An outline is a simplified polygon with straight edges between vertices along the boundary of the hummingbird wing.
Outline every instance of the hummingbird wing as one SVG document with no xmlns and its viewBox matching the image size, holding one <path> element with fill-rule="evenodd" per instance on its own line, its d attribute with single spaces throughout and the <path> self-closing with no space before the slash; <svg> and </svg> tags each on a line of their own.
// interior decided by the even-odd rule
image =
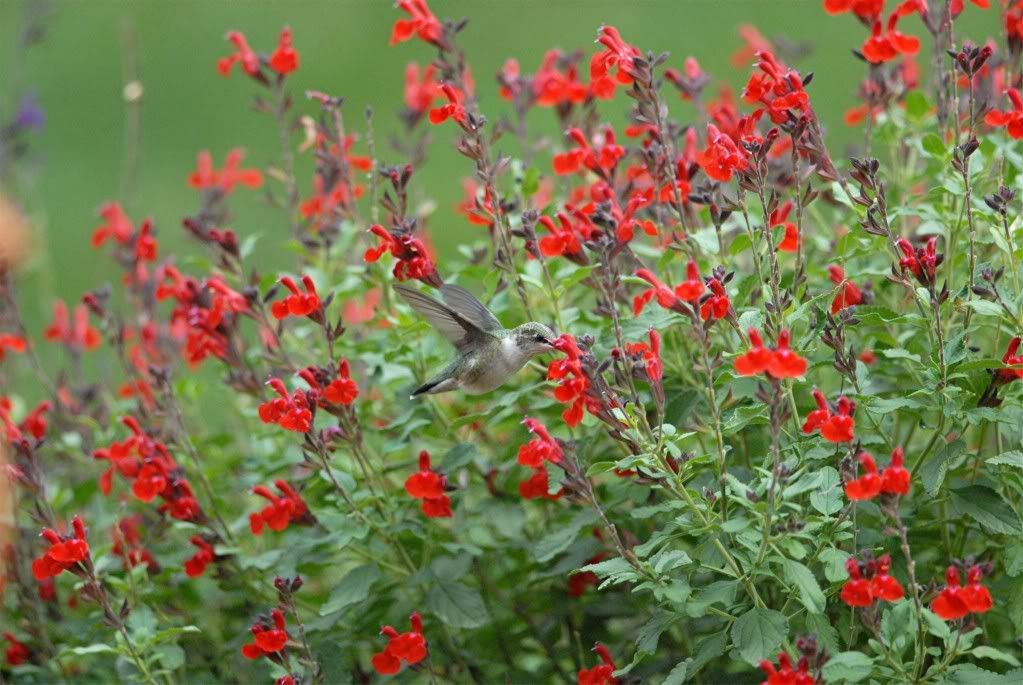
<svg viewBox="0 0 1023 685">
<path fill-rule="evenodd" d="M 440 289 L 443 300 L 451 308 L 485 332 L 491 332 L 503 329 L 503 327 L 496 317 L 473 295 L 466 289 L 456 285 L 444 284 Z"/>
<path fill-rule="evenodd" d="M 412 308 L 426 319 L 436 329 L 443 335 L 461 352 L 467 350 L 473 343 L 478 344 L 493 336 L 481 328 L 464 316 L 447 305 L 440 302 L 427 295 L 407 286 L 398 284 L 393 287 Z"/>
</svg>

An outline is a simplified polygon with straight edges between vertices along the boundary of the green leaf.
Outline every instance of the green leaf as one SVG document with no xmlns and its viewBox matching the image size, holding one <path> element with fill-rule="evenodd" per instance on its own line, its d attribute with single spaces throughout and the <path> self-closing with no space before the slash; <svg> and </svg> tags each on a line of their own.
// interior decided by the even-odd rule
<svg viewBox="0 0 1023 685">
<path fill-rule="evenodd" d="M 1019 660 L 1014 656 L 989 646 L 978 646 L 972 650 L 973 657 L 990 659 L 1004 662 L 1016 667 L 1021 665 Z"/>
<path fill-rule="evenodd" d="M 1016 513 L 1008 506 L 997 492 L 983 485 L 975 484 L 952 490 L 951 500 L 953 508 L 959 515 L 968 515 L 987 529 L 995 533 L 1001 533 L 1013 535 L 1020 533 L 1020 522 Z"/>
<path fill-rule="evenodd" d="M 920 90 L 914 89 L 907 94 L 905 100 L 905 109 L 907 116 L 914 120 L 918 120 L 926 116 L 930 110 L 930 106 L 925 95 Z"/>
<path fill-rule="evenodd" d="M 810 633 L 816 635 L 817 638 L 830 653 L 834 653 L 838 651 L 839 647 L 839 637 L 838 632 L 831 620 L 826 615 L 822 614 L 816 615 L 812 614 L 808 614 L 805 619 L 806 630 Z"/>
<path fill-rule="evenodd" d="M 706 636 L 696 644 L 689 670 L 693 675 L 708 662 L 724 653 L 727 645 L 727 635 L 725 631 Z"/>
<path fill-rule="evenodd" d="M 541 176 L 539 169 L 535 167 L 530 167 L 523 175 L 521 187 L 523 195 L 528 198 L 537 192 L 539 188 L 539 184 Z"/>
<path fill-rule="evenodd" d="M 1018 540 L 1009 544 L 1005 551 L 1005 570 L 1007 574 L 1014 577 L 1023 572 L 1023 543 Z"/>
<path fill-rule="evenodd" d="M 736 619 L 732 625 L 730 633 L 732 641 L 742 658 L 749 663 L 755 665 L 765 658 L 774 658 L 778 648 L 787 636 L 788 630 L 788 622 L 784 614 L 771 609 L 755 607 Z"/>
<path fill-rule="evenodd" d="M 822 674 L 826 683 L 856 683 L 868 677 L 873 669 L 874 659 L 860 652 L 846 651 L 832 655 L 825 664 L 822 670 Z"/>
<path fill-rule="evenodd" d="M 588 510 L 583 510 L 575 515 L 568 523 L 542 538 L 533 551 L 538 562 L 547 562 L 568 548 L 575 540 L 579 532 L 582 528 L 592 524 L 595 518 L 594 514 Z"/>
<path fill-rule="evenodd" d="M 987 464 L 998 465 L 1003 465 L 1023 469 L 1023 452 L 1019 451 L 1009 451 L 988 459 L 986 461 Z"/>
<path fill-rule="evenodd" d="M 339 611 L 351 605 L 362 601 L 367 598 L 372 585 L 380 576 L 380 569 L 375 565 L 369 564 L 352 569 L 332 591 L 326 602 L 321 607 L 318 613 L 322 616 Z"/>
<path fill-rule="evenodd" d="M 458 628 L 477 628 L 486 624 L 488 620 L 486 609 L 482 598 L 477 590 L 458 582 L 442 582 L 434 585 L 426 595 L 425 605 L 428 610 L 439 618 L 447 625 Z"/>
<path fill-rule="evenodd" d="M 662 682 L 661 685 L 682 685 L 686 680 L 689 667 L 693 660 L 691 659 L 686 659 L 685 661 L 679 662 Z"/>
<path fill-rule="evenodd" d="M 636 647 L 637 652 L 648 654 L 654 654 L 656 651 L 660 635 L 670 628 L 673 624 L 682 618 L 681 615 L 670 612 L 659 612 L 650 618 L 640 629 L 637 636 Z"/>
<path fill-rule="evenodd" d="M 934 496 L 940 490 L 952 461 L 958 458 L 965 450 L 965 442 L 961 439 L 957 439 L 952 442 L 946 444 L 927 460 L 920 469 L 920 476 L 921 482 L 929 495 Z"/>
<path fill-rule="evenodd" d="M 1003 311 L 1000 306 L 993 302 L 977 299 L 966 302 L 966 305 L 974 310 L 978 315 L 993 316 L 997 317 L 1002 315 Z"/>
<path fill-rule="evenodd" d="M 101 643 L 94 643 L 94 644 L 82 647 L 75 647 L 70 650 L 74 655 L 102 654 L 111 653 L 118 653 L 118 650 L 109 645 Z"/>
<path fill-rule="evenodd" d="M 824 572 L 825 578 L 831 583 L 843 581 L 848 578 L 848 573 L 845 567 L 846 562 L 850 555 L 846 552 L 837 549 L 833 547 L 827 547 L 821 552 L 819 556 L 824 566 Z"/>
<path fill-rule="evenodd" d="M 798 599 L 806 608 L 809 613 L 814 614 L 823 613 L 826 601 L 824 594 L 821 590 L 811 570 L 802 563 L 789 559 L 783 559 L 783 565 L 784 573 L 787 581 L 795 586 L 799 592 Z"/>
<path fill-rule="evenodd" d="M 705 615 L 707 607 L 719 602 L 726 606 L 734 602 L 739 582 L 722 580 L 714 582 L 707 586 L 695 597 L 686 604 L 686 612 L 690 617 L 697 618 Z"/>
<path fill-rule="evenodd" d="M 843 505 L 842 489 L 839 485 L 839 474 L 834 468 L 827 466 L 821 469 L 819 486 L 809 495 L 810 503 L 820 514 L 831 515 L 836 513 L 842 509 Z"/>
<path fill-rule="evenodd" d="M 943 158 L 947 155 L 947 150 L 940 137 L 934 133 L 928 133 L 921 141 L 923 149 L 932 156 L 938 158 Z"/>
</svg>

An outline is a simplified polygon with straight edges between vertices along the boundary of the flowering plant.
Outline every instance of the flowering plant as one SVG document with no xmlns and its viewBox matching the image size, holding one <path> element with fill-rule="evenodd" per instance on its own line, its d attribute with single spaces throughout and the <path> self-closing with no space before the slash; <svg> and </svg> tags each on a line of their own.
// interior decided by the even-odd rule
<svg viewBox="0 0 1023 685">
<path fill-rule="evenodd" d="M 603 25 L 590 52 L 549 51 L 531 74 L 510 58 L 497 76 L 502 103 L 479 98 L 460 36 L 471 24 L 438 18 L 424 0 L 399 0 L 389 44 L 409 54 L 402 119 L 410 142 L 386 150 L 373 136 L 373 115 L 355 125 L 339 94 L 297 88 L 303 37 L 285 26 L 266 51 L 231 30 L 225 57 L 205 69 L 274 120 L 281 138 L 280 162 L 267 170 L 250 167 L 238 148 L 219 167 L 205 150 L 182 176 L 197 195 L 180 222 L 197 258 L 167 254 L 159 241 L 171 228 L 130 214 L 116 201 L 101 205 L 99 227 L 79 237 L 121 274 L 70 303 L 57 302 L 46 330 L 28 330 L 15 264 L 0 254 L 0 442 L 11 455 L 4 474 L 19 496 L 4 560 L 6 668 L 27 682 L 70 680 L 344 682 L 714 682 L 1019 682 L 1023 607 L 1023 376 L 1019 204 L 1023 2 L 1003 2 L 1003 45 L 974 46 L 956 32 L 959 13 L 985 11 L 987 0 L 824 1 L 823 10 L 864 26 L 850 43 L 865 78 L 846 123 L 864 126 L 863 142 L 850 160 L 830 148 L 814 105 L 813 78 L 787 49 L 745 26 L 737 61 L 747 83 L 740 96 L 706 93 L 712 79 L 693 57 L 658 54 Z M 474 291 L 504 327 L 543 321 L 558 333 L 542 356 L 487 395 L 423 383 L 454 356 L 395 293 L 398 281 L 432 292 L 456 281 Z M 465 220 L 479 236 L 457 256 L 436 253 L 417 184 L 430 147 L 450 142 L 465 159 Z M 256 230 L 235 223 L 231 207 L 254 200 L 258 188 L 280 212 L 280 225 L 263 232 L 289 246 L 270 274 L 257 272 L 250 255 Z M 518 340 L 477 308 L 468 316 L 453 307 L 440 327 L 464 355 L 482 320 L 507 354 Z M 551 117 L 565 134 L 552 140 L 530 128 L 538 117 Z M 915 58 L 929 42 L 933 47 L 930 78 L 919 79 Z M 697 108 L 691 122 L 674 118 L 674 92 Z M 0 136 L 21 136 L 32 119 L 15 119 Z M 62 351 L 58 366 L 42 362 L 43 344 Z M 198 402 L 212 398 L 224 416 L 208 418 Z M 296 156 L 308 155 L 313 176 L 297 172 Z M 603 119 L 627 112 L 624 129 Z"/>
</svg>

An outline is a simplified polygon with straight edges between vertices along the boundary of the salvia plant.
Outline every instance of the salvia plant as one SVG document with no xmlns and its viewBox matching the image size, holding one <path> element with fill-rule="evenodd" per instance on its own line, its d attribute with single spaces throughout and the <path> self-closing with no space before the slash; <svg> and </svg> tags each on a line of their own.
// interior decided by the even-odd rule
<svg viewBox="0 0 1023 685">
<path fill-rule="evenodd" d="M 279 161 L 266 171 L 248 165 L 239 148 L 218 159 L 203 151 L 186 177 L 196 196 L 176 228 L 128 214 L 115 200 L 101 205 L 99 227 L 75 239 L 117 275 L 55 310 L 46 330 L 27 330 L 13 261 L 0 265 L 0 417 L 15 510 L 3 555 L 5 676 L 20 682 L 271 682 L 281 685 L 385 681 L 444 683 L 1019 683 L 1023 627 L 1023 366 L 1019 238 L 1023 124 L 1023 1 L 825 0 L 823 9 L 848 25 L 861 102 L 844 122 L 864 131 L 857 157 L 837 156 L 814 109 L 813 74 L 790 66 L 796 57 L 747 26 L 735 63 L 748 80 L 741 92 L 718 91 L 696 61 L 634 45 L 613 26 L 598 26 L 596 47 L 509 59 L 497 76 L 501 101 L 479 100 L 460 36 L 472 24 L 436 17 L 424 0 L 398 0 L 390 44 L 406 53 L 404 138 L 391 145 L 374 137 L 375 113 L 346 111 L 342 92 L 295 90 L 292 75 L 302 68 L 301 37 L 286 27 L 265 51 L 231 30 L 220 63 L 201 65 L 280 131 Z M 433 146 L 451 144 L 464 157 L 464 219 L 479 236 L 445 257 L 434 252 L 418 175 Z M 2 128 L 5 174 L 24 156 L 41 112 L 29 101 Z M 976 44 L 955 30 L 961 12 L 1001 13 L 1002 41 Z M 232 206 L 259 201 L 279 207 L 278 226 L 246 227 L 232 222 Z M 257 273 L 250 256 L 256 236 L 287 245 L 272 273 Z M 161 250 L 159 236 L 180 229 L 192 240 L 191 260 Z M 691 122 L 673 118 L 678 97 L 696 105 Z M 564 136 L 551 138 L 530 126 L 550 118 Z M 60 364 L 44 364 L 43 345 L 61 349 Z M 221 425 L 201 413 L 202 401 L 219 407 Z M 294 171 L 304 155 L 316 166 L 311 178 Z M 625 128 L 605 122 L 608 113 L 628 116 Z"/>
</svg>

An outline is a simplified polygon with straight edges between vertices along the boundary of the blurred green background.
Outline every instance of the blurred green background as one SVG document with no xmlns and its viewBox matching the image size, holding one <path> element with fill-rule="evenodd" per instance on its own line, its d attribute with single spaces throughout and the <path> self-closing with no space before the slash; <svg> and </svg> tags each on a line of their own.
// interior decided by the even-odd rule
<svg viewBox="0 0 1023 685">
<path fill-rule="evenodd" d="M 122 200 L 133 218 L 154 217 L 165 255 L 185 244 L 179 219 L 195 209 L 198 200 L 185 181 L 199 149 L 209 148 L 219 163 L 227 149 L 243 145 L 253 166 L 264 166 L 278 159 L 277 137 L 271 117 L 251 111 L 252 96 L 260 89 L 237 71 L 228 79 L 217 74 L 216 59 L 231 52 L 223 34 L 230 28 L 245 32 L 254 48 L 270 51 L 283 24 L 291 24 L 302 63 L 291 79 L 294 94 L 309 88 L 344 96 L 348 126 L 361 131 L 365 106 L 374 106 L 382 161 L 404 162 L 385 141 L 402 128 L 396 114 L 402 105 L 404 65 L 431 60 L 434 50 L 417 40 L 389 48 L 391 24 L 400 14 L 388 0 L 304 0 L 276 2 L 190 0 L 158 1 L 70 0 L 52 3 L 46 41 L 22 56 L 15 53 L 25 2 L 1 0 L 0 11 L 0 103 L 9 108 L 11 92 L 20 87 L 36 91 L 48 123 L 34 138 L 34 157 L 19 193 L 38 227 L 36 255 L 26 271 L 21 301 L 34 331 L 46 324 L 53 296 L 76 300 L 83 291 L 115 277 L 109 260 L 88 248 L 97 206 L 108 199 Z M 592 50 L 595 31 L 603 22 L 618 26 L 627 40 L 645 49 L 671 52 L 670 64 L 680 68 L 686 55 L 696 56 L 709 74 L 739 88 L 749 71 L 731 66 L 729 55 L 741 45 L 736 28 L 745 22 L 757 26 L 767 37 L 813 48 L 795 65 L 816 75 L 809 91 L 838 152 L 861 135 L 842 126 L 841 113 L 851 105 L 864 67 L 849 54 L 867 32 L 850 16 L 828 17 L 817 0 L 527 0 L 518 2 L 431 0 L 437 15 L 471 19 L 460 39 L 469 57 L 484 112 L 493 118 L 509 107 L 497 97 L 494 76 L 508 56 L 518 57 L 524 72 L 532 72 L 548 47 Z M 434 127 L 429 160 L 414 182 L 417 200 L 437 202 L 429 227 L 442 255 L 461 239 L 479 232 L 454 211 L 471 165 L 453 151 L 454 126 Z M 293 260 L 278 253 L 288 233 L 281 213 L 264 205 L 259 193 L 240 189 L 233 200 L 234 226 L 241 234 L 262 233 L 256 257 L 263 267 L 288 268 Z M 143 86 L 141 162 L 137 176 L 125 180 L 124 36 L 127 27 L 135 27 Z M 968 6 L 960 28 L 981 41 L 998 30 L 998 13 Z M 627 99 L 599 103 L 601 114 L 622 122 Z M 534 122 L 551 135 L 558 135 L 552 113 L 538 110 Z M 684 121 L 689 107 L 671 92 L 672 115 Z M 311 188 L 308 154 L 300 167 L 303 195 Z M 925 32 L 918 18 L 911 18 L 901 27 L 917 35 Z M 517 155 L 516 142 L 508 136 L 498 147 Z M 316 105 L 300 99 L 299 110 L 314 114 Z"/>
</svg>

